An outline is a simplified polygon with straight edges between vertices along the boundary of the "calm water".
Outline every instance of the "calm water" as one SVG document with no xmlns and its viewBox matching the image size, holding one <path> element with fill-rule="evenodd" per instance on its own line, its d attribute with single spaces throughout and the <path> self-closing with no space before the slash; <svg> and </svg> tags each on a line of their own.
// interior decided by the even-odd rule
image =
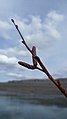
<svg viewBox="0 0 67 119">
<path fill-rule="evenodd" d="M 67 119 L 67 107 L 59 107 L 56 105 L 50 105 L 52 106 L 48 105 L 48 106 L 42 103 L 40 103 L 36 101 L 32 100 L 34 101 L 28 100 L 24 100 L 16 97 L 10 96 L 0 96 L 0 119 Z"/>
</svg>

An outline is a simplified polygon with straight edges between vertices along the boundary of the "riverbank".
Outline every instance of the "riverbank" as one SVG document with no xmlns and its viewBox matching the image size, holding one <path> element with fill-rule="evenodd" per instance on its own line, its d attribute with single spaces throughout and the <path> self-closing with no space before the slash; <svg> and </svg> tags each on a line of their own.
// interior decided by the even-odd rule
<svg viewBox="0 0 67 119">
<path fill-rule="evenodd" d="M 47 96 L 45 97 L 49 96 L 50 97 L 52 95 L 59 96 L 63 96 L 63 95 L 59 90 L 50 80 L 46 80 L 42 79 L 43 80 L 38 80 L 36 79 L 34 80 L 30 79 L 32 80 L 27 80 L 15 81 L 11 81 L 4 83 L 0 83 L 0 91 L 5 91 L 18 93 L 27 94 L 25 95 L 29 94 L 28 95 L 30 94 L 34 96 L 35 94 L 35 96 L 38 95 L 39 97 L 43 96 Z M 64 79 L 59 79 L 62 85 L 66 92 L 67 92 L 67 79 L 66 78 Z"/>
<path fill-rule="evenodd" d="M 67 107 L 67 98 L 63 96 L 63 95 L 57 88 L 50 80 L 24 80 L 20 81 L 12 81 L 4 83 L 0 83 L 0 96 L 7 96 L 12 98 L 12 97 L 21 99 L 22 100 L 28 100 L 30 103 L 30 101 L 32 102 L 36 102 L 40 104 L 40 103 L 46 105 L 56 105 L 62 107 Z M 59 79 L 61 82 L 65 90 L 67 91 L 67 79 L 61 79 L 61 80 Z"/>
</svg>

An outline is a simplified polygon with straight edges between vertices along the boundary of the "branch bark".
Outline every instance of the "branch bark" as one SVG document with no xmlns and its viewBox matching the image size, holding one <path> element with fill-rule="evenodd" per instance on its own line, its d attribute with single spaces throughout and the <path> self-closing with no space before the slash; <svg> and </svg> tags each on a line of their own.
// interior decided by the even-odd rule
<svg viewBox="0 0 67 119">
<path fill-rule="evenodd" d="M 36 48 L 37 47 L 33 46 L 32 50 L 30 49 L 22 35 L 18 27 L 18 24 L 17 26 L 12 18 L 11 20 L 18 32 L 22 40 L 22 42 L 30 53 L 32 54 L 33 64 L 34 65 L 31 65 L 27 63 L 20 61 L 18 63 L 23 66 L 29 69 L 33 69 L 31 70 L 37 69 L 45 73 L 48 77 L 57 87 L 63 94 L 66 98 L 67 97 L 67 93 L 66 93 L 64 88 L 61 86 L 60 82 L 56 81 L 51 75 L 48 71 L 46 67 L 44 65 L 40 59 L 36 54 Z M 37 64 L 38 62 L 41 68 L 37 67 Z"/>
</svg>

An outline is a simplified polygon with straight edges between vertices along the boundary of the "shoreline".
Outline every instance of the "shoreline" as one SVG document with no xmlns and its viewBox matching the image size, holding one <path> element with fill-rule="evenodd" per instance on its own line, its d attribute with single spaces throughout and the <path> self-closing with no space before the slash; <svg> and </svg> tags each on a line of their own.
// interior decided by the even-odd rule
<svg viewBox="0 0 67 119">
<path fill-rule="evenodd" d="M 40 97 L 39 95 L 39 97 L 34 95 L 29 94 L 25 94 L 13 92 L 1 91 L 0 92 L 0 97 L 5 97 L 6 95 L 7 98 L 21 100 L 22 101 L 26 101 L 28 103 L 37 104 L 41 105 L 39 104 L 43 105 L 50 106 L 56 106 L 64 108 L 67 108 L 67 99 L 65 97 L 57 95 L 53 95 L 49 97 L 48 95 L 46 96 L 47 95 L 43 96 Z"/>
<path fill-rule="evenodd" d="M 0 91 L 14 92 L 17 93 L 27 94 L 38 95 L 50 95 L 48 96 L 53 95 L 57 95 L 62 96 L 63 95 L 60 91 L 54 84 L 52 84 L 54 83 L 49 80 L 23 80 L 19 81 L 12 81 L 4 83 L 0 83 Z M 67 92 L 67 79 L 64 79 L 60 80 L 61 83 L 66 92 Z"/>
<path fill-rule="evenodd" d="M 31 101 L 43 104 L 48 105 L 54 105 L 63 107 L 67 107 L 67 99 L 57 88 L 50 80 L 23 80 L 19 81 L 13 81 L 5 83 L 0 83 L 0 96 L 5 96 L 13 98 L 17 98 L 23 100 Z M 66 91 L 67 91 L 67 79 L 63 79 L 62 81 L 61 79 L 61 82 Z"/>
</svg>

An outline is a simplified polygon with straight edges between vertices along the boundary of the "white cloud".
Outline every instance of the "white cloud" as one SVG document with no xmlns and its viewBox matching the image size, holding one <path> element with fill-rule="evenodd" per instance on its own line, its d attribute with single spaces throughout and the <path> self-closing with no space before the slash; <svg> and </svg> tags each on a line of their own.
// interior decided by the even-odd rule
<svg viewBox="0 0 67 119">
<path fill-rule="evenodd" d="M 55 11 L 52 11 L 48 13 L 47 16 L 46 20 L 45 21 L 44 27 L 48 35 L 53 37 L 55 39 L 60 39 L 62 37 L 59 31 L 58 32 L 58 28 L 60 24 L 60 22 L 64 21 L 64 15 L 62 14 L 60 14 Z"/>
<path fill-rule="evenodd" d="M 57 11 L 52 11 L 47 14 L 48 19 L 51 19 L 53 21 L 59 22 L 64 20 L 64 15 L 56 12 Z"/>
<path fill-rule="evenodd" d="M 8 78 L 9 77 L 11 78 L 8 80 L 12 79 L 10 80 L 17 79 L 21 79 L 23 77 L 23 73 L 24 69 L 18 65 L 18 59 L 15 57 L 9 57 L 5 55 L 0 54 L 0 74 L 2 75 L 3 73 L 3 76 Z"/>
<path fill-rule="evenodd" d="M 43 20 L 38 16 L 33 16 L 29 17 L 32 19 L 29 21 L 28 19 L 26 20 L 30 22 L 26 22 L 22 19 L 22 20 L 15 18 L 15 20 L 24 36 L 26 39 L 28 43 L 31 47 L 34 45 L 37 47 L 42 48 L 47 44 L 49 44 L 48 40 L 49 41 L 53 42 L 52 41 L 57 39 L 57 40 L 62 38 L 61 32 L 60 32 L 59 28 L 62 21 L 64 21 L 64 15 L 59 13 L 55 11 L 50 11 L 52 12 L 49 12 L 46 16 L 44 20 Z"/>
<path fill-rule="evenodd" d="M 52 12 L 49 12 L 46 16 L 44 20 L 42 19 L 40 18 L 42 17 L 37 16 L 33 16 L 29 17 L 32 19 L 28 19 L 28 18 L 25 20 L 18 17 L 18 19 L 16 16 L 15 20 L 19 27 L 21 31 L 29 46 L 32 47 L 34 45 L 39 49 L 45 48 L 45 46 L 46 46 L 55 40 L 60 40 L 58 39 L 62 38 L 61 32 L 60 32 L 59 28 L 61 23 L 64 19 L 64 15 L 59 13 L 55 11 L 50 11 Z M 0 20 L 0 36 L 4 38 L 4 39 L 8 39 L 8 38 L 12 40 L 11 41 L 11 42 L 16 44 L 16 47 L 13 47 L 9 46 L 9 48 L 1 49 L 0 50 L 0 70 L 5 73 L 2 73 L 5 75 L 14 78 L 12 77 L 17 78 L 18 76 L 18 79 L 27 75 L 23 73 L 23 67 L 19 66 L 17 62 L 18 62 L 18 61 L 17 57 L 22 58 L 20 57 L 25 58 L 23 57 L 27 58 L 25 60 L 29 61 L 27 57 L 28 56 L 27 52 L 28 53 L 26 49 L 25 50 L 21 48 L 23 47 L 21 43 L 20 42 L 20 47 L 19 45 L 19 41 L 17 44 L 17 41 L 13 39 L 17 39 L 17 36 L 16 36 L 17 32 L 16 31 L 14 35 L 15 27 L 10 24 L 10 23 Z M 12 37 L 12 39 L 11 39 L 11 35 Z M 12 33 L 13 35 L 10 34 Z"/>
<path fill-rule="evenodd" d="M 0 28 L 8 30 L 12 28 L 10 24 L 7 22 L 0 20 Z"/>
<path fill-rule="evenodd" d="M 11 38 L 9 34 L 10 30 L 12 29 L 12 25 L 9 23 L 5 21 L 1 20 L 0 21 L 0 36 L 4 38 L 5 39 L 10 39 Z"/>
<path fill-rule="evenodd" d="M 22 74 L 18 73 L 10 72 L 6 74 L 9 76 L 15 78 L 22 78 Z"/>
<path fill-rule="evenodd" d="M 11 47 L 12 48 L 0 49 L 0 54 L 2 55 L 6 55 L 10 57 L 11 57 L 21 56 L 19 57 L 23 56 L 24 57 L 28 55 L 27 51 L 24 51 L 22 48 L 22 51 L 19 47 L 19 49 L 16 47 L 13 48 Z"/>
<path fill-rule="evenodd" d="M 55 11 L 50 11 L 52 12 L 49 12 L 46 16 L 44 20 L 40 18 L 42 17 L 38 16 L 30 16 L 31 19 L 28 19 L 28 18 L 25 20 L 18 17 L 15 17 L 15 21 L 18 25 L 20 29 L 23 34 L 24 38 L 27 40 L 28 44 L 32 47 L 34 44 L 36 47 L 43 48 L 45 46 L 47 45 L 45 44 L 49 44 L 48 41 L 52 41 L 51 42 L 53 41 L 50 39 L 54 39 L 53 40 L 62 38 L 62 37 L 61 33 L 59 29 L 60 23 L 61 22 L 64 20 L 64 15 L 59 13 Z M 13 26 L 13 25 L 8 22 L 0 20 L 0 37 L 1 35 L 4 39 L 17 39 L 16 36 L 16 34 L 11 35 L 14 31 L 15 30 Z M 15 42 L 14 40 L 13 42 Z M 12 38 L 11 37 L 12 35 Z"/>
<path fill-rule="evenodd" d="M 17 58 L 15 57 L 8 57 L 5 55 L 1 55 L 0 53 L 0 65 L 1 63 L 4 64 L 13 64 L 13 65 L 17 63 Z"/>
<path fill-rule="evenodd" d="M 45 33 L 43 30 L 43 23 L 40 22 L 42 22 L 40 17 L 36 16 L 32 16 L 31 19 L 32 20 L 28 23 L 24 22 L 24 20 L 20 21 L 22 20 L 17 19 L 15 20 L 19 27 L 24 36 L 27 41 L 28 44 L 32 47 L 34 45 L 38 47 L 39 46 L 40 48 L 41 43 L 43 46 L 42 39 L 43 41 L 45 37 L 46 37 L 44 33 Z"/>
</svg>

